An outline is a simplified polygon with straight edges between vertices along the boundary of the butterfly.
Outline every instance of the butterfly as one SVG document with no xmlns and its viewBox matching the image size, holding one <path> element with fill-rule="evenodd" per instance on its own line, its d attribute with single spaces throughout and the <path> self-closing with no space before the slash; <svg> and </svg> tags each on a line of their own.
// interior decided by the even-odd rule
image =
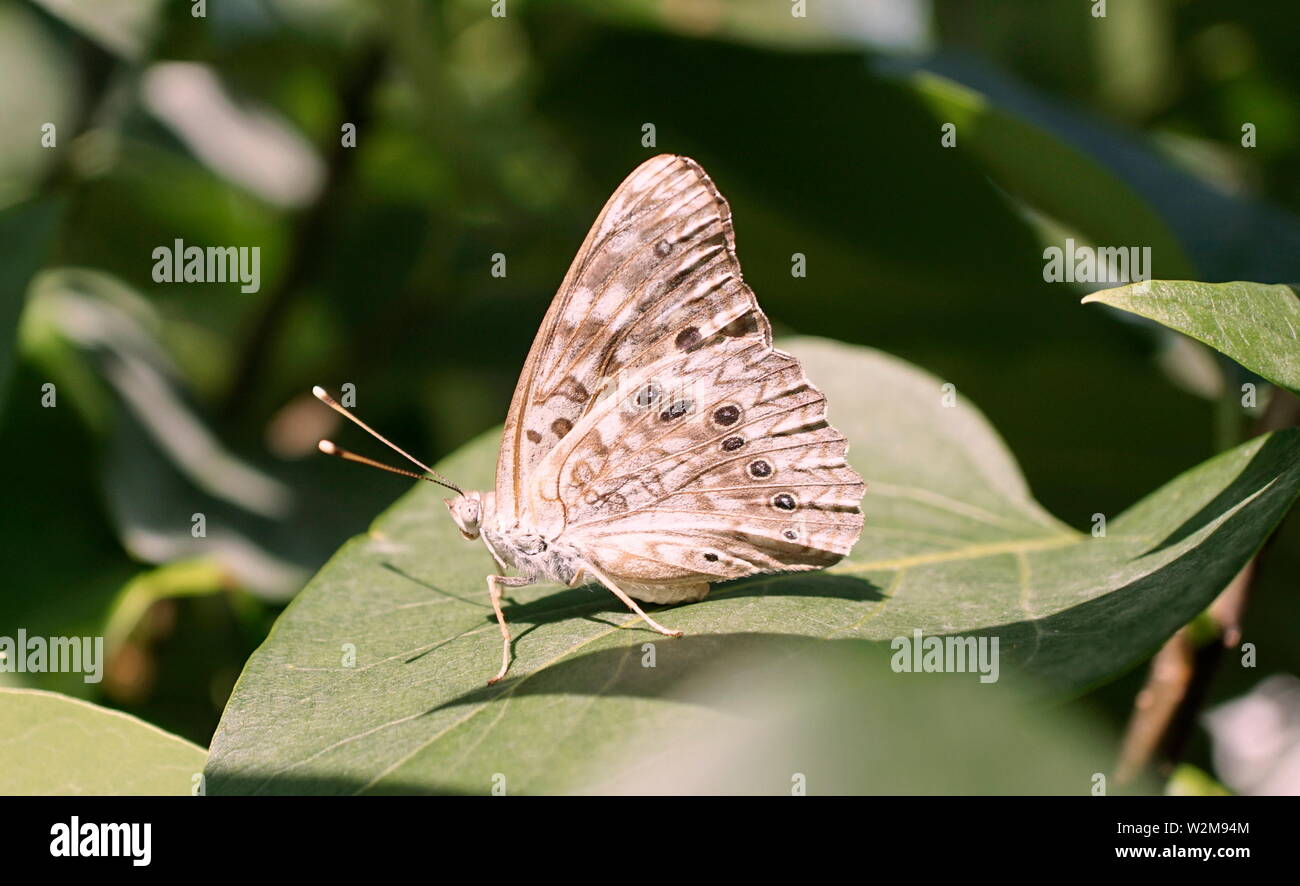
<svg viewBox="0 0 1300 886">
<path fill-rule="evenodd" d="M 658 623 L 636 603 L 679 604 L 704 599 L 712 583 L 757 574 L 824 568 L 848 555 L 863 528 L 864 481 L 846 462 L 847 440 L 826 420 L 826 401 L 794 357 L 773 347 L 770 324 L 740 273 L 729 206 L 700 166 L 687 157 L 664 154 L 642 163 L 616 188 L 593 225 L 545 315 L 522 370 L 502 433 L 494 491 L 464 491 L 375 432 L 318 387 L 312 393 L 423 469 L 429 476 L 391 468 L 321 440 L 321 451 L 440 484 L 457 493 L 444 501 L 464 539 L 482 539 L 499 570 L 485 579 L 503 643 L 501 668 L 488 685 L 505 677 L 511 661 L 511 636 L 502 608 L 503 590 L 551 580 L 571 587 L 599 582 L 661 635 L 682 636 Z"/>
</svg>

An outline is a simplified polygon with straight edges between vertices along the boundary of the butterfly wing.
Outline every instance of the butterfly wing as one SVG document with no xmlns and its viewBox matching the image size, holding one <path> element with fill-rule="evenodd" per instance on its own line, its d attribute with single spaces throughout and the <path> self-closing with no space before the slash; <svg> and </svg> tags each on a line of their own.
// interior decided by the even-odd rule
<svg viewBox="0 0 1300 886">
<path fill-rule="evenodd" d="M 817 569 L 834 563 L 849 553 L 863 526 L 860 503 L 866 487 L 846 461 L 847 440 L 826 422 L 826 398 L 809 382 L 796 358 L 772 348 L 762 329 L 743 335 L 717 334 L 630 377 L 619 393 L 594 407 L 540 466 L 536 495 L 539 513 L 554 501 L 563 512 L 563 536 L 589 562 L 636 596 L 659 603 L 702 595 L 703 583 L 765 572 Z"/>
<path fill-rule="evenodd" d="M 825 398 L 808 380 L 796 358 L 772 348 L 769 324 L 741 276 L 727 204 L 698 165 L 686 158 L 662 156 L 643 164 L 615 192 L 585 242 L 544 322 L 516 393 L 498 468 L 498 508 L 504 499 L 539 532 L 572 545 L 583 559 L 643 599 L 665 601 L 700 595 L 708 582 L 764 572 L 821 568 L 847 555 L 861 531 L 863 483 L 846 461 L 847 443 L 826 421 Z"/>
<path fill-rule="evenodd" d="M 541 325 L 516 388 L 501 441 L 496 480 L 496 512 L 506 524 L 547 522 L 545 514 L 529 513 L 528 485 L 541 463 L 575 427 L 615 379 L 623 378 L 714 335 L 732 323 L 768 338 L 768 326 L 742 276 L 735 255 L 729 207 L 697 163 L 685 157 L 661 155 L 642 163 L 614 192 L 588 234 Z"/>
</svg>

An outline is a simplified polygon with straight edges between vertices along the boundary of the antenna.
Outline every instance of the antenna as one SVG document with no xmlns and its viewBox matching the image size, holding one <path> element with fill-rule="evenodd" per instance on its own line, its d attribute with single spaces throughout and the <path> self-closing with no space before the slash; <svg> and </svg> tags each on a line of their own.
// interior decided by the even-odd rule
<svg viewBox="0 0 1300 886">
<path fill-rule="evenodd" d="M 437 483 L 441 482 L 433 478 L 402 469 L 390 466 L 351 452 L 335 445 L 330 440 L 321 440 L 318 444 L 319 450 L 323 453 L 376 468 L 396 474 L 412 478 Z"/>
<path fill-rule="evenodd" d="M 321 440 L 317 446 L 325 454 L 336 455 L 346 460 L 357 462 L 398 474 L 437 483 L 450 489 L 463 496 L 463 491 L 456 485 L 384 437 L 341 405 L 320 386 L 315 386 L 312 390 L 313 395 L 323 403 L 359 426 L 380 441 L 432 476 L 428 477 L 386 465 L 337 447 L 328 440 Z"/>
</svg>

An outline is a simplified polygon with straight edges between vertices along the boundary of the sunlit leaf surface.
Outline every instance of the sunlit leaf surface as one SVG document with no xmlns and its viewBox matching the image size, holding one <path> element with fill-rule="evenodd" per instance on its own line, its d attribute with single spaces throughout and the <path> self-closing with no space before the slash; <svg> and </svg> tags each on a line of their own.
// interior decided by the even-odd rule
<svg viewBox="0 0 1300 886">
<path fill-rule="evenodd" d="M 483 547 L 460 540 L 435 488 L 417 488 L 339 551 L 281 617 L 268 640 L 247 664 L 211 746 L 210 789 L 219 792 L 486 792 L 493 774 L 510 760 L 513 790 L 543 792 L 591 783 L 590 762 L 679 721 L 675 687 L 724 655 L 775 645 L 810 660 L 821 646 L 889 644 L 897 636 L 962 634 L 999 638 L 1001 673 L 1030 678 L 1038 694 L 1072 695 L 1133 665 L 1205 606 L 1261 544 L 1300 489 L 1300 431 L 1258 438 L 1180 476 L 1106 524 L 1104 537 L 1069 528 L 1038 507 L 997 434 L 959 394 L 950 401 L 939 380 L 877 351 L 803 338 L 787 344 L 830 398 L 830 420 L 852 440 L 850 459 L 868 482 L 865 531 L 852 556 L 827 572 L 759 578 L 718 586 L 704 602 L 661 611 L 660 620 L 688 635 L 672 642 L 647 631 L 604 590 L 539 587 L 515 591 L 505 608 L 516 638 L 513 671 L 496 687 L 483 686 L 495 669 L 500 644 L 483 582 L 492 565 Z M 448 459 L 440 469 L 473 488 L 491 484 L 496 445 L 490 434 Z M 654 643 L 656 668 L 641 666 L 646 643 Z"/>
</svg>

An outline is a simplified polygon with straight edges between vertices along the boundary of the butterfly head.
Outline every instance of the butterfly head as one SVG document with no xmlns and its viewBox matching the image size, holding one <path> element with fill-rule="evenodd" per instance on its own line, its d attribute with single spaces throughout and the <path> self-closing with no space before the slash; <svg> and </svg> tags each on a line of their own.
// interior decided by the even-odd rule
<svg viewBox="0 0 1300 886">
<path fill-rule="evenodd" d="M 444 499 L 454 521 L 465 539 L 473 540 L 478 538 L 480 531 L 480 524 L 482 517 L 482 505 L 481 494 L 476 491 L 469 491 L 452 498 Z"/>
</svg>

